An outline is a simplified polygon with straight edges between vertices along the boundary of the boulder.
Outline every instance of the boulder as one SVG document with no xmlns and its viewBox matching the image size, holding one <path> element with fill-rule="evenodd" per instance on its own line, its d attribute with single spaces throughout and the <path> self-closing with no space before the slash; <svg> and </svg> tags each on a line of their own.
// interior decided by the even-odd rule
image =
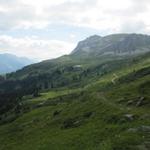
<svg viewBox="0 0 150 150">
<path fill-rule="evenodd" d="M 54 117 L 60 114 L 61 112 L 61 110 L 57 111 L 59 110 L 57 110 L 53 112 L 53 115 Z"/>
<path fill-rule="evenodd" d="M 136 115 L 130 114 L 125 114 L 124 116 L 127 120 L 132 121 L 134 120 L 135 116 Z"/>
<path fill-rule="evenodd" d="M 150 126 L 143 125 L 139 127 L 139 130 L 143 132 L 150 132 Z"/>
<path fill-rule="evenodd" d="M 140 97 L 136 104 L 136 107 L 142 106 L 143 105 L 143 101 L 146 99 L 144 97 Z"/>
<path fill-rule="evenodd" d="M 150 131 L 150 126 L 149 126 L 144 125 L 140 126 L 136 128 L 129 128 L 128 131 L 131 132 L 145 132 L 149 133 Z"/>
</svg>

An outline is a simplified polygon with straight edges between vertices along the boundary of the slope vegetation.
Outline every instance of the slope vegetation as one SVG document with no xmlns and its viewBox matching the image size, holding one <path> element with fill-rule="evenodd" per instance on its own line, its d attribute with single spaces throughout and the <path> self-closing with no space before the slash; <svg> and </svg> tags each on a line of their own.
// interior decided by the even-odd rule
<svg viewBox="0 0 150 150">
<path fill-rule="evenodd" d="M 89 69 L 88 73 L 79 80 L 72 81 L 64 86 L 60 85 L 54 88 L 48 89 L 40 93 L 38 97 L 34 97 L 31 95 L 24 96 L 20 106 L 16 111 L 12 110 L 3 116 L 1 116 L 0 135 L 0 150 L 30 150 L 28 149 L 37 150 L 88 150 L 150 150 L 150 93 L 149 94 L 150 87 L 150 59 L 149 54 L 134 57 L 105 61 L 105 63 L 99 63 L 98 65 L 96 59 L 93 64 L 88 65 L 85 63 L 84 69 Z M 73 71 L 66 71 L 68 72 L 63 72 L 64 76 L 68 78 Z M 77 76 L 83 73 L 83 69 L 79 70 L 80 66 L 77 66 Z M 62 74 L 57 76 L 58 81 L 64 80 Z"/>
</svg>

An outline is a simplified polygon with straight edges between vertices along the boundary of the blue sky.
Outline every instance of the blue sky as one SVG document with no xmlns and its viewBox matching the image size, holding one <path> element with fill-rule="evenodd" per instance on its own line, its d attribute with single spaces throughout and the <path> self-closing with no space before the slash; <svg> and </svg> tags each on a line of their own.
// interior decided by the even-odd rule
<svg viewBox="0 0 150 150">
<path fill-rule="evenodd" d="M 56 1 L 50 0 L 0 0 L 0 53 L 11 53 L 20 56 L 24 56 L 32 59 L 41 60 L 55 58 L 65 54 L 68 54 L 74 49 L 78 42 L 92 35 L 97 34 L 103 36 L 114 33 L 134 33 L 132 32 L 148 34 L 150 33 L 150 1 L 148 0 L 54 0 Z"/>
</svg>

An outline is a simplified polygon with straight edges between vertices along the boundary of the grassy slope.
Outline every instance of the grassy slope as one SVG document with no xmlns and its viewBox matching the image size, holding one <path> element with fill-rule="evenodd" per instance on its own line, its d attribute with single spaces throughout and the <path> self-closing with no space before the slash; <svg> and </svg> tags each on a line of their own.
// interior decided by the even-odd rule
<svg viewBox="0 0 150 150">
<path fill-rule="evenodd" d="M 67 149 L 78 150 L 82 149 L 89 150 L 148 150 L 150 145 L 150 137 L 147 131 L 140 129 L 141 125 L 150 126 L 150 109 L 149 111 L 150 104 L 149 102 L 150 98 L 149 89 L 150 75 L 144 75 L 137 79 L 128 81 L 127 79 L 135 72 L 150 65 L 149 58 L 147 58 L 129 67 L 121 69 L 102 77 L 97 81 L 84 87 L 83 89 L 72 90 L 68 92 L 68 90 L 61 90 L 45 93 L 43 93 L 41 97 L 27 101 L 30 105 L 36 105 L 44 101 L 44 105 L 20 116 L 18 119 L 11 123 L 0 126 L 0 150 L 28 150 L 30 149 L 35 150 L 65 150 Z M 144 104 L 137 108 L 134 103 L 139 97 L 145 97 Z M 116 84 L 112 84 L 112 80 L 114 77 L 115 73 L 121 80 L 116 80 Z M 124 116 L 127 114 L 133 114 L 133 120 Z M 127 105 L 128 101 L 133 101 L 133 105 Z"/>
</svg>

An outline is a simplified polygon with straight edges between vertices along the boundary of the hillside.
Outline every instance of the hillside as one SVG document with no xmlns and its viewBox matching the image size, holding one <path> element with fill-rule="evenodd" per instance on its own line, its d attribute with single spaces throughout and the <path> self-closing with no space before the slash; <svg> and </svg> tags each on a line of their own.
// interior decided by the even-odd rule
<svg viewBox="0 0 150 150">
<path fill-rule="evenodd" d="M 14 55 L 10 54 L 0 54 L 0 74 L 3 74 L 13 72 L 19 69 L 23 68 L 23 67 L 33 63 L 34 62 L 26 58 L 22 57 L 18 57 Z"/>
<path fill-rule="evenodd" d="M 71 149 L 75 150 L 82 149 L 88 149 L 95 150 L 99 149 L 104 150 L 148 150 L 150 147 L 150 139 L 149 135 L 150 129 L 149 109 L 150 105 L 150 97 L 149 93 L 150 85 L 150 63 L 149 58 L 145 59 L 144 58 L 139 60 L 135 65 L 134 63 L 129 67 L 121 68 L 98 79 L 97 81 L 88 83 L 82 88 L 72 89 L 55 89 L 45 93 L 41 93 L 41 97 L 33 98 L 24 97 L 24 106 L 21 110 L 25 110 L 26 113 L 22 113 L 15 120 L 10 118 L 13 114 L 5 116 L 5 121 L 6 123 L 0 126 L 0 142 L 2 150 L 12 149 L 13 150 L 29 150 L 27 149 L 44 150 L 51 149 L 56 150 L 60 149 L 62 150 Z M 112 80 L 115 73 L 118 77 L 113 84 Z"/>
<path fill-rule="evenodd" d="M 28 66 L 14 73 L 8 74 L 5 79 L 1 77 L 0 81 L 0 150 L 50 150 L 48 149 L 57 150 L 118 150 L 150 150 L 150 95 L 150 65 L 149 36 L 132 34 L 118 34 L 104 37 L 94 36 L 87 39 L 70 54 L 56 59 L 46 61 Z M 119 45 L 122 38 L 124 39 L 119 50 L 119 54 L 108 53 L 106 48 L 105 50 L 107 54 L 100 53 L 104 50 L 102 44 L 110 44 L 109 51 L 114 52 L 113 45 Z M 88 45 L 92 47 L 89 51 L 84 52 L 82 47 Z M 130 52 L 134 49 L 129 46 L 136 44 L 135 52 Z M 105 43 L 99 43 L 103 38 L 108 42 Z M 96 43 L 101 45 L 97 47 Z M 124 50 L 127 53 L 124 56 Z M 91 45 L 95 45 L 95 48 Z"/>
</svg>

